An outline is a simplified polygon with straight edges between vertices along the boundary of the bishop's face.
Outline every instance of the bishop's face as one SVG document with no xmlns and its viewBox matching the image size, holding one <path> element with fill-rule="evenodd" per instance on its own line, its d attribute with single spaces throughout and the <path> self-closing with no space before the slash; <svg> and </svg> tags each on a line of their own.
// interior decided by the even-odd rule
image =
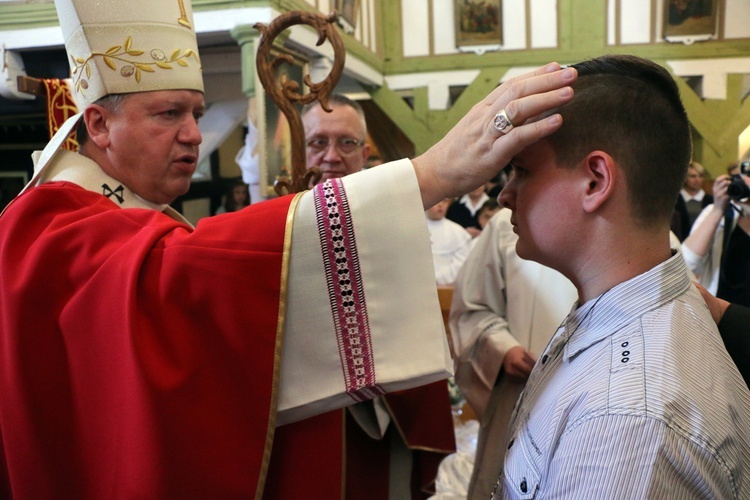
<svg viewBox="0 0 750 500">
<path fill-rule="evenodd" d="M 102 167 L 107 173 L 130 188 L 136 194 L 149 201 L 160 204 L 167 204 L 188 191 L 192 175 L 197 167 L 198 147 L 202 140 L 198 125 L 198 121 L 205 111 L 203 93 L 191 90 L 169 90 L 129 94 L 116 112 L 106 111 L 107 141 L 105 149 L 107 162 Z"/>
</svg>

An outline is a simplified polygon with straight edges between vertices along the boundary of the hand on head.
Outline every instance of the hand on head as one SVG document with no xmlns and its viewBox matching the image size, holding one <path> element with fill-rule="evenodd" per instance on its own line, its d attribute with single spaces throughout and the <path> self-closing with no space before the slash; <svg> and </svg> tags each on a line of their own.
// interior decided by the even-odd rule
<svg viewBox="0 0 750 500">
<path fill-rule="evenodd" d="M 577 73 L 573 68 L 561 69 L 558 63 L 550 63 L 544 67 L 505 82 L 472 108 L 444 138 L 426 152 L 413 160 L 422 195 L 423 204 L 426 208 L 443 199 L 471 191 L 491 178 L 509 162 L 515 154 L 558 129 L 562 122 L 560 114 L 546 115 L 550 111 L 571 99 L 574 92 L 569 85 L 576 79 Z M 513 125 L 502 132 L 495 125 L 495 117 L 503 110 Z"/>
</svg>

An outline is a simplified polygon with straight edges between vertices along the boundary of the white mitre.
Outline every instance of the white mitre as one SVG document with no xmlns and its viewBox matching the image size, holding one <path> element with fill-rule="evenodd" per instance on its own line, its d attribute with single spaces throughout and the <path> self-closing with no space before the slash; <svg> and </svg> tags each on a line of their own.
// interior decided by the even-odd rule
<svg viewBox="0 0 750 500">
<path fill-rule="evenodd" d="M 44 169 L 80 121 L 86 106 L 107 95 L 162 90 L 188 89 L 203 92 L 203 81 L 190 0 L 185 0 L 55 0 L 71 71 L 72 87 L 81 112 L 69 118 L 35 159 L 34 177 L 27 187 L 35 185 Z"/>
</svg>

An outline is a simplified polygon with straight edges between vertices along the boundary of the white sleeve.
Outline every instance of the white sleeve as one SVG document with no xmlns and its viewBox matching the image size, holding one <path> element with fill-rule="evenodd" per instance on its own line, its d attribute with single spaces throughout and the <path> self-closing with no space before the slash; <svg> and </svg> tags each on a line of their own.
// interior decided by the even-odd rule
<svg viewBox="0 0 750 500">
<path fill-rule="evenodd" d="M 688 268 L 694 273 L 699 275 L 703 272 L 705 264 L 708 262 L 710 255 L 710 251 L 706 256 L 701 256 L 694 252 L 683 243 L 681 246 L 681 250 L 685 259 Z M 693 225 L 691 232 L 695 230 L 698 226 L 702 224 L 705 219 L 707 214 L 714 206 L 710 205 L 702 210 Z"/>
<path fill-rule="evenodd" d="M 445 239 L 443 243 L 444 249 L 450 253 L 441 256 L 440 263 L 436 259 L 435 264 L 435 274 L 437 285 L 453 285 L 459 272 L 467 258 L 471 248 L 471 236 L 463 227 L 449 220 L 444 220 L 443 223 L 446 224 L 441 233 Z"/>
<path fill-rule="evenodd" d="M 693 251 L 683 242 L 680 248 L 687 267 L 698 279 L 699 283 L 703 286 L 711 293 L 715 295 L 718 289 L 719 274 L 723 242 L 724 226 L 723 218 L 719 223 L 714 234 L 712 243 L 707 254 L 702 256 Z M 713 205 L 709 205 L 701 212 L 692 227 L 691 232 L 695 231 L 698 226 L 703 223 L 706 218 L 708 213 L 713 209 Z"/>
<path fill-rule="evenodd" d="M 302 196 L 294 219 L 284 344 L 280 380 L 278 425 L 287 423 L 374 397 L 383 393 L 422 385 L 449 377 L 452 369 L 436 288 L 430 245 L 419 189 L 411 162 L 401 160 L 321 185 Z"/>
<path fill-rule="evenodd" d="M 457 233 L 456 240 L 457 238 L 457 247 L 451 258 L 451 270 L 450 283 L 454 283 L 457 276 L 460 270 L 464 264 L 472 248 L 470 244 L 472 239 L 468 232 L 462 228 Z"/>
</svg>

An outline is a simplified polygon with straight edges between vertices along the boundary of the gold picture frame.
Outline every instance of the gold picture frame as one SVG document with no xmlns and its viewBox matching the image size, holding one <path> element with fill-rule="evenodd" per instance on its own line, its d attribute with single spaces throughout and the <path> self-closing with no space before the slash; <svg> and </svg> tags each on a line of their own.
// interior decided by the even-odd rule
<svg viewBox="0 0 750 500">
<path fill-rule="evenodd" d="M 705 40 L 715 37 L 716 33 L 720 0 L 663 0 L 663 38 L 669 41 L 682 42 L 688 44 L 700 40 Z"/>
<path fill-rule="evenodd" d="M 333 8 L 338 12 L 339 16 L 338 22 L 347 33 L 353 33 L 356 28 L 357 21 L 361 6 L 361 0 L 333 0 Z"/>
<path fill-rule="evenodd" d="M 261 195 L 265 197 L 275 197 L 274 183 L 281 177 L 291 177 L 292 167 L 291 146 L 291 134 L 288 121 L 283 113 L 265 91 L 259 79 L 256 83 L 255 99 L 251 107 L 250 115 L 256 117 L 254 125 L 258 131 L 258 144 L 255 149 L 259 156 L 259 172 L 261 183 L 265 188 Z M 280 87 L 287 79 L 295 80 L 301 93 L 305 87 L 303 80 L 308 71 L 307 61 L 287 52 L 274 51 L 275 56 L 283 53 L 293 57 L 293 64 L 282 63 L 278 67 L 276 73 L 276 82 Z"/>
<path fill-rule="evenodd" d="M 502 45 L 502 0 L 454 0 L 455 26 L 455 34 L 456 44 L 458 48 L 469 46 L 488 45 Z"/>
</svg>

